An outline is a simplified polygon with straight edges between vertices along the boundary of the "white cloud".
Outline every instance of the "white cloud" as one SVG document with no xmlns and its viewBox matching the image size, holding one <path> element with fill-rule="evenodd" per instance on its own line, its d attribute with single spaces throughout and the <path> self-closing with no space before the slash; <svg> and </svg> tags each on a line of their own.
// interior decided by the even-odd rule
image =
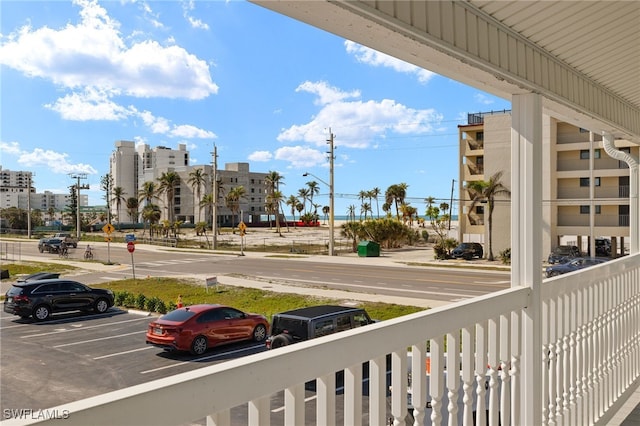
<svg viewBox="0 0 640 426">
<path fill-rule="evenodd" d="M 185 18 L 193 28 L 205 30 L 208 30 L 209 28 L 208 24 L 199 19 L 193 17 L 193 16 L 189 13 L 195 9 L 195 4 L 193 0 L 182 3 L 183 9 L 183 14 Z"/>
<path fill-rule="evenodd" d="M 74 3 L 80 7 L 80 22 L 76 25 L 70 24 L 58 29 L 43 27 L 35 29 L 27 25 L 5 37 L 6 42 L 0 46 L 0 63 L 32 77 L 42 78 L 68 89 L 95 87 L 99 91 L 118 93 L 140 98 L 153 97 L 202 99 L 218 92 L 218 86 L 212 81 L 207 62 L 198 58 L 179 46 L 162 46 L 153 40 L 145 40 L 128 45 L 120 32 L 120 24 L 110 18 L 106 11 L 94 0 L 78 0 Z"/>
<path fill-rule="evenodd" d="M 383 137 L 389 132 L 400 134 L 424 134 L 434 131 L 434 125 L 440 122 L 443 117 L 433 109 L 420 110 L 411 108 L 388 99 L 377 101 L 348 100 L 359 96 L 359 91 L 343 92 L 322 82 L 318 83 L 305 82 L 295 90 L 317 94 L 320 100 L 316 103 L 322 105 L 321 110 L 307 123 L 299 125 L 294 125 L 280 133 L 277 138 L 280 142 L 298 142 L 302 141 L 317 146 L 326 146 L 329 125 L 336 136 L 335 142 L 336 146 L 344 146 L 352 148 L 365 148 L 370 147 L 375 139 Z"/>
<path fill-rule="evenodd" d="M 476 93 L 474 96 L 474 100 L 478 103 L 485 105 L 489 105 L 494 103 L 494 100 L 485 95 L 481 93 Z"/>
<path fill-rule="evenodd" d="M 169 136 L 176 137 L 191 138 L 210 139 L 214 139 L 217 137 L 213 132 L 204 130 L 191 125 L 175 125 L 169 133 Z"/>
<path fill-rule="evenodd" d="M 317 166 L 327 162 L 326 153 L 311 148 L 300 146 L 287 146 L 276 149 L 274 158 L 278 160 L 286 161 L 290 163 L 290 168 L 304 168 Z"/>
<path fill-rule="evenodd" d="M 75 164 L 68 161 L 68 154 L 58 152 L 51 150 L 44 150 L 40 148 L 35 148 L 32 152 L 22 150 L 17 142 L 0 142 L 0 147 L 4 155 L 13 155 L 18 157 L 17 162 L 22 165 L 30 168 L 37 167 L 45 167 L 54 173 L 59 174 L 79 173 L 96 174 L 97 170 L 90 165 L 81 163 Z"/>
<path fill-rule="evenodd" d="M 269 161 L 273 159 L 273 155 L 268 151 L 255 151 L 248 156 L 248 160 L 256 162 L 265 162 Z"/>
<path fill-rule="evenodd" d="M 101 120 L 116 121 L 124 119 L 131 115 L 136 110 L 128 109 L 110 100 L 108 94 L 92 89 L 88 89 L 81 93 L 75 93 L 69 94 L 57 100 L 52 104 L 45 104 L 45 107 L 59 113 L 61 117 L 67 120 L 81 121 L 96 120 Z"/>
<path fill-rule="evenodd" d="M 376 67 L 383 67 L 390 68 L 401 73 L 413 74 L 417 76 L 419 82 L 426 83 L 436 74 L 430 71 L 421 68 L 401 60 L 358 44 L 346 39 L 345 46 L 347 53 L 354 55 L 355 59 L 359 62 Z"/>
</svg>

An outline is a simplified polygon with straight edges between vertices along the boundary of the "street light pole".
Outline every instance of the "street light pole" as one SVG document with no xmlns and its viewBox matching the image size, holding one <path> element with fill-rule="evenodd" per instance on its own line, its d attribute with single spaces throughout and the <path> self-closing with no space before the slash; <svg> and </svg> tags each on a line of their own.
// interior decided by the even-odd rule
<svg viewBox="0 0 640 426">
<path fill-rule="evenodd" d="M 217 204 L 218 192 L 217 169 L 217 148 L 214 143 L 213 156 L 212 184 L 212 195 L 213 199 L 212 208 L 212 249 L 217 251 L 217 233 L 218 229 L 217 222 Z"/>
<path fill-rule="evenodd" d="M 302 175 L 306 177 L 309 175 L 319 180 L 320 182 L 329 187 L 329 256 L 336 256 L 335 246 L 334 231 L 335 214 L 334 213 L 334 162 L 334 137 L 329 128 L 330 134 L 330 138 L 326 141 L 330 144 L 328 155 L 329 153 L 330 167 L 330 174 L 329 183 L 328 183 L 311 173 L 306 172 Z"/>
<path fill-rule="evenodd" d="M 76 235 L 78 242 L 81 237 L 81 227 L 80 206 L 80 189 L 89 189 L 89 185 L 80 185 L 80 179 L 87 179 L 87 173 L 78 173 L 76 174 L 70 174 L 70 177 L 77 179 L 76 190 L 76 217 Z"/>
</svg>

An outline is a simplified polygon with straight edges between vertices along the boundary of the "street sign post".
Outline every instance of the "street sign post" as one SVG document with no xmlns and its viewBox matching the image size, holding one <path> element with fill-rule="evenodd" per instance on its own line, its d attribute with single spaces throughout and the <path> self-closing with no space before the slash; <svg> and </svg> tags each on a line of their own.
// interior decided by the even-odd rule
<svg viewBox="0 0 640 426">
<path fill-rule="evenodd" d="M 108 255 L 107 264 L 111 264 L 110 257 L 110 244 L 112 240 L 111 235 L 115 230 L 115 229 L 111 223 L 106 223 L 102 228 L 103 232 L 107 233 L 107 237 L 105 237 L 105 241 L 108 243 L 107 246 L 107 251 Z"/>
<path fill-rule="evenodd" d="M 244 239 L 246 232 L 247 227 L 243 220 L 238 225 L 238 226 L 240 233 L 241 240 L 240 245 L 241 256 L 244 256 L 243 248 L 244 244 Z"/>
<path fill-rule="evenodd" d="M 128 251 L 131 255 L 131 261 L 133 278 L 135 281 L 135 272 L 134 259 L 133 254 L 135 250 L 135 243 L 132 241 L 131 241 L 127 243 L 127 249 Z"/>
</svg>

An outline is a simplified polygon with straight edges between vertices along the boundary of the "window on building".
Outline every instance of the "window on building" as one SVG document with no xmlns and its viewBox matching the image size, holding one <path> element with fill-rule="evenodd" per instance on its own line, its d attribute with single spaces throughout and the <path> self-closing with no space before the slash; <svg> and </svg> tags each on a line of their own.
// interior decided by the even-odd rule
<svg viewBox="0 0 640 426">
<path fill-rule="evenodd" d="M 251 184 L 254 184 L 255 182 L 254 178 L 253 180 L 252 178 L 250 181 Z"/>
<path fill-rule="evenodd" d="M 479 141 L 479 142 L 484 140 L 484 132 L 481 131 L 476 133 L 476 140 Z"/>
<path fill-rule="evenodd" d="M 484 215 L 484 206 L 480 205 L 475 207 L 475 211 L 477 215 Z"/>
<path fill-rule="evenodd" d="M 590 179 L 588 178 L 580 178 L 580 186 L 583 187 L 589 187 L 590 183 Z M 594 186 L 599 187 L 600 185 L 600 177 L 596 177 L 594 181 Z"/>
<path fill-rule="evenodd" d="M 255 193 L 255 188 L 251 188 L 251 193 Z"/>
<path fill-rule="evenodd" d="M 580 150 L 580 159 L 587 160 L 590 158 L 589 152 L 591 152 L 588 150 Z M 601 157 L 601 149 L 595 149 L 594 152 L 594 159 L 600 159 Z"/>
<path fill-rule="evenodd" d="M 581 207 L 580 205 L 580 213 L 583 214 L 589 214 L 590 212 L 590 206 L 586 205 L 582 205 Z M 595 214 L 601 214 L 601 207 L 600 205 L 596 205 L 594 210 L 595 212 Z"/>
</svg>

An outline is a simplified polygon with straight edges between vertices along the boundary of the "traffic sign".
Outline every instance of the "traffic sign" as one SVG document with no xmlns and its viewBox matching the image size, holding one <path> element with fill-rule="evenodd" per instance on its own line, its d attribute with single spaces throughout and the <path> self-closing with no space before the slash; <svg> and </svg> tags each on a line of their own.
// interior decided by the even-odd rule
<svg viewBox="0 0 640 426">
<path fill-rule="evenodd" d="M 133 253 L 135 249 L 135 244 L 132 242 L 128 242 L 127 244 L 127 248 L 128 252 Z"/>
<path fill-rule="evenodd" d="M 112 238 L 110 237 L 104 237 L 105 241 L 108 242 L 112 242 Z"/>
<path fill-rule="evenodd" d="M 247 227 L 247 226 L 242 220 L 238 225 L 239 230 L 243 233 L 246 231 Z"/>
<path fill-rule="evenodd" d="M 112 224 L 108 223 L 104 225 L 102 229 L 104 233 L 111 234 L 115 229 Z"/>
<path fill-rule="evenodd" d="M 135 234 L 126 234 L 125 237 L 125 242 L 129 243 L 130 242 L 136 241 L 136 237 Z"/>
</svg>

